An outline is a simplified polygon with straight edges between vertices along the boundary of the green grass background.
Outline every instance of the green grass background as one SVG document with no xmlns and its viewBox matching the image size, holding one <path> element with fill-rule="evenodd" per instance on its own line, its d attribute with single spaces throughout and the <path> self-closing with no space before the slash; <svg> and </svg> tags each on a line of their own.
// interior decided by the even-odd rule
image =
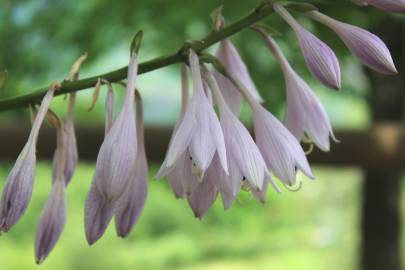
<svg viewBox="0 0 405 270">
<path fill-rule="evenodd" d="M 277 194 L 272 190 L 268 193 L 266 205 L 261 205 L 247 193 L 242 194 L 231 210 L 224 211 L 219 199 L 202 221 L 195 219 L 186 201 L 175 199 L 165 181 L 150 180 L 149 193 L 145 209 L 138 223 L 127 239 L 116 238 L 113 223 L 101 240 L 90 248 L 85 241 L 83 222 L 83 205 L 93 174 L 94 164 L 81 164 L 68 188 L 68 221 L 62 236 L 55 249 L 41 267 L 34 264 L 33 245 L 36 227 L 40 213 L 50 189 L 50 167 L 48 163 L 40 162 L 38 167 L 33 197 L 27 212 L 18 224 L 8 233 L 0 236 L 0 269 L 14 270 L 27 269 L 89 270 L 94 269 L 146 269 L 150 270 L 167 269 L 217 270 L 274 269 L 312 269 L 357 269 L 359 240 L 358 228 L 359 224 L 361 173 L 355 169 L 314 168 L 318 180 L 312 181 L 304 179 L 302 188 L 298 193 L 284 190 L 282 194 Z M 5 179 L 12 164 L 0 167 L 0 179 Z M 151 178 L 157 168 L 155 164 L 151 170 Z"/>
</svg>

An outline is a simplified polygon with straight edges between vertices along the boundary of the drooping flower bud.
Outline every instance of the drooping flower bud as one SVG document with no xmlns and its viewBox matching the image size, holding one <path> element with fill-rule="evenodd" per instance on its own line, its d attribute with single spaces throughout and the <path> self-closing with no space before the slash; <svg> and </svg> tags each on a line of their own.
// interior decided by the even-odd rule
<svg viewBox="0 0 405 270">
<path fill-rule="evenodd" d="M 65 154 L 65 133 L 62 121 L 54 115 L 56 118 L 50 122 L 55 121 L 57 122 L 52 123 L 57 129 L 57 151 L 55 151 L 53 173 L 55 177 L 52 184 L 52 190 L 41 216 L 37 229 L 35 244 L 35 255 L 37 264 L 40 264 L 49 254 L 60 237 L 66 221 L 66 210 L 65 187 L 66 182 L 64 178 L 66 176 L 64 175 L 66 163 L 65 158 L 67 157 Z"/>
<path fill-rule="evenodd" d="M 216 56 L 220 61 L 229 71 L 238 76 L 246 88 L 258 102 L 264 102 L 258 91 L 250 75 L 246 66 L 233 43 L 228 38 L 221 40 Z M 214 70 L 214 75 L 224 98 L 231 110 L 238 116 L 240 112 L 242 103 L 242 96 L 229 79 L 222 75 L 222 74 Z M 216 9 L 212 14 L 216 30 L 219 30 L 226 25 L 221 13 L 222 7 Z"/>
<path fill-rule="evenodd" d="M 385 74 L 398 74 L 389 50 L 383 41 L 377 36 L 359 27 L 338 21 L 323 14 L 317 11 L 312 11 L 306 14 L 310 17 L 326 25 L 336 32 L 350 50 L 362 63 L 378 72 Z"/>
<path fill-rule="evenodd" d="M 129 233 L 136 222 L 142 210 L 143 210 L 147 195 L 148 166 L 147 161 L 144 142 L 143 106 L 140 94 L 136 91 L 135 99 L 136 101 L 136 120 L 137 130 L 138 152 L 135 166 L 135 170 L 133 178 L 130 181 L 127 188 L 117 203 L 115 211 L 115 221 L 117 234 L 121 237 L 126 237 Z"/>
<path fill-rule="evenodd" d="M 135 124 L 134 97 L 135 83 L 138 65 L 135 54 L 131 59 L 128 70 L 128 81 L 124 103 L 121 112 L 107 134 L 101 147 L 97 159 L 95 176 L 93 180 L 99 192 L 108 203 L 112 203 L 119 199 L 125 190 L 129 181 L 133 175 L 137 151 L 136 130 Z"/>
<path fill-rule="evenodd" d="M 25 211 L 31 198 L 35 174 L 36 152 L 36 144 L 39 130 L 53 97 L 54 91 L 60 87 L 60 84 L 53 84 L 44 97 L 34 121 L 28 140 L 22 151 L 18 157 L 16 162 L 8 177 L 6 185 L 4 188 L 1 200 L 0 211 L 0 231 L 8 231 L 18 221 Z"/>
<path fill-rule="evenodd" d="M 304 58 L 307 65 L 312 74 L 321 82 L 325 85 L 333 89 L 339 89 L 341 86 L 341 74 L 338 59 L 330 47 L 320 40 L 314 35 L 299 24 L 284 7 L 278 4 L 274 4 L 274 10 L 290 25 L 297 35 Z"/>
<path fill-rule="evenodd" d="M 285 125 L 289 130 L 298 140 L 302 139 L 305 132 L 318 147 L 324 151 L 329 151 L 330 146 L 329 139 L 329 135 L 333 137 L 332 127 L 326 112 L 318 97 L 314 94 L 308 85 L 292 68 L 276 43 L 273 38 L 268 35 L 264 29 L 256 28 L 257 31 L 262 34 L 269 48 L 272 52 L 279 63 L 282 69 L 286 83 L 287 99 L 287 109 L 285 121 Z"/>
</svg>

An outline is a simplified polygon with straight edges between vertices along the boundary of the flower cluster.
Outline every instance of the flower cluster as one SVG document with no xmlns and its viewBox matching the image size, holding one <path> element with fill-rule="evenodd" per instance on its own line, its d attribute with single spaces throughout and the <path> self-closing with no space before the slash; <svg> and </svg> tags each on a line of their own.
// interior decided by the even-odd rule
<svg viewBox="0 0 405 270">
<path fill-rule="evenodd" d="M 166 156 L 156 176 L 167 179 L 176 197 L 186 199 L 196 217 L 202 218 L 220 195 L 225 209 L 230 208 L 242 190 L 249 192 L 261 202 L 265 201 L 268 185 L 272 186 L 277 192 L 282 191 L 273 178 L 278 178 L 283 186 L 290 187 L 296 185 L 298 170 L 311 179 L 315 179 L 300 141 L 311 142 L 323 151 L 329 151 L 331 138 L 336 141 L 326 110 L 308 85 L 292 67 L 271 35 L 261 26 L 251 27 L 260 34 L 282 70 L 286 85 L 287 107 L 284 121 L 280 121 L 262 105 L 263 101 L 238 51 L 229 39 L 221 40 L 216 56 L 205 58 L 199 56 L 200 51 L 191 45 L 180 52 L 186 57 L 181 67 L 182 99 L 180 116 L 169 144 Z M 107 84 L 105 135 L 98 154 L 94 176 L 85 204 L 85 232 L 88 243 L 93 244 L 103 235 L 111 220 L 115 219 L 115 226 L 118 236 L 126 237 L 138 219 L 146 201 L 148 186 L 147 180 L 148 170 L 144 140 L 143 105 L 136 84 L 138 69 L 137 53 L 142 35 L 137 35 L 132 46 L 123 105 L 118 115 L 114 118 L 114 92 L 110 83 L 102 78 L 98 80 L 91 109 L 96 101 L 102 84 Z M 52 188 L 38 224 L 35 245 L 36 263 L 42 262 L 52 250 L 62 233 L 66 220 L 66 189 L 73 176 L 78 160 L 77 146 L 73 122 L 76 94 L 69 94 L 68 112 L 65 122 L 49 109 L 54 93 L 60 88 L 61 84 L 53 84 L 44 97 L 38 110 L 33 106 L 33 124 L 28 140 L 9 175 L 2 195 L 0 207 L 0 232 L 8 232 L 23 215 L 30 201 L 35 176 L 36 144 L 41 125 L 46 116 L 57 131 L 57 146 L 54 154 L 52 174 Z M 388 49 L 382 40 L 366 30 L 331 18 L 314 9 L 304 12 L 305 16 L 324 24 L 335 32 L 362 63 L 375 71 L 386 74 L 397 74 L 396 69 Z M 296 35 L 307 67 L 316 79 L 331 89 L 339 89 L 341 85 L 341 73 L 338 59 L 330 47 L 298 23 L 285 6 L 278 4 L 272 4 L 273 9 L 292 29 Z M 371 5 L 389 12 L 405 12 L 405 0 L 353 0 L 356 4 Z M 241 104 L 245 98 L 252 113 L 254 137 L 239 119 Z M 77 79 L 78 70 L 85 57 L 81 57 L 72 68 L 69 80 Z M 218 11 L 214 21 L 216 30 L 222 29 L 226 23 Z M 189 98 L 189 73 L 191 73 L 193 90 Z M 205 63 L 210 62 L 215 68 L 210 70 Z"/>
</svg>

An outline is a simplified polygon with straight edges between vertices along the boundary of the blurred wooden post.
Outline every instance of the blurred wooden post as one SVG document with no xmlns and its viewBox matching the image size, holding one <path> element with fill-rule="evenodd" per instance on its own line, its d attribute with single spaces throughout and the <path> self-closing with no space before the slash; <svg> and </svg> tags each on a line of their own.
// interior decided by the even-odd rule
<svg viewBox="0 0 405 270">
<path fill-rule="evenodd" d="M 402 169 L 386 169 L 377 166 L 364 168 L 364 174 L 362 208 L 362 221 L 361 266 L 363 270 L 401 270 L 400 262 L 401 258 L 400 254 L 400 225 L 401 221 L 400 210 L 400 188 L 402 173 Z M 370 107 L 374 123 L 383 122 L 393 122 L 400 123 L 404 112 L 405 82 L 403 78 L 405 72 L 404 65 L 405 61 L 403 36 L 404 30 L 400 23 L 394 21 L 387 16 L 387 19 L 383 21 L 377 26 L 376 31 L 386 42 L 392 53 L 397 65 L 397 67 L 401 75 L 395 76 L 385 76 L 377 74 L 374 72 L 368 72 L 371 83 Z"/>
</svg>

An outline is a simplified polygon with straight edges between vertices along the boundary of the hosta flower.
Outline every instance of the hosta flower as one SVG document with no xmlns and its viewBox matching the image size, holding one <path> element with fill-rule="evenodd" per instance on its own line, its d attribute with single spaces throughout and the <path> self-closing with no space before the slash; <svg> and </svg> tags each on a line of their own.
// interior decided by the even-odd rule
<svg viewBox="0 0 405 270">
<path fill-rule="evenodd" d="M 291 186 L 295 184 L 296 178 L 296 168 L 300 169 L 304 174 L 313 179 L 313 176 L 304 152 L 299 143 L 299 142 L 281 122 L 258 103 L 253 107 L 254 117 L 254 127 L 257 146 L 260 150 L 269 169 L 280 179 L 286 184 Z"/>
<path fill-rule="evenodd" d="M 263 101 L 252 80 L 250 76 L 247 68 L 235 47 L 229 39 L 225 39 L 220 42 L 218 51 L 217 52 L 217 57 L 227 69 L 235 75 L 239 77 L 241 81 L 244 85 L 250 92 L 254 96 L 257 101 L 261 102 Z M 237 116 L 240 112 L 242 101 L 242 96 L 229 79 L 225 77 L 220 73 L 215 71 L 214 74 L 225 100 L 232 111 L 233 111 Z"/>
<path fill-rule="evenodd" d="M 22 151 L 18 157 L 16 162 L 8 177 L 6 185 L 4 188 L 1 200 L 0 211 L 0 231 L 8 231 L 18 221 L 25 211 L 31 198 L 35 174 L 36 152 L 36 144 L 39 130 L 53 97 L 54 92 L 59 86 L 55 84 L 48 91 L 44 97 L 34 121 L 28 140 Z"/>
<path fill-rule="evenodd" d="M 264 159 L 269 170 L 275 174 L 283 183 L 291 186 L 295 184 L 296 180 L 296 172 L 299 168 L 305 175 L 314 179 L 305 154 L 298 141 L 284 125 L 253 98 L 240 82 L 237 77 L 231 76 L 233 82 L 235 83 L 245 96 L 253 112 L 254 127 L 256 143 Z"/>
<path fill-rule="evenodd" d="M 190 159 L 191 155 L 190 155 L 189 151 L 185 151 L 176 161 L 174 165 L 170 167 L 166 166 L 168 157 L 167 155 L 155 178 L 158 179 L 165 176 L 171 187 L 176 198 L 182 198 L 186 195 L 190 195 L 197 183 L 197 177 L 193 174 L 192 169 L 192 160 Z M 181 109 L 179 118 L 174 128 L 173 134 L 176 133 L 178 128 L 182 122 L 184 118 L 189 100 L 188 73 L 187 67 L 184 63 L 181 66 Z M 174 136 L 172 136 L 169 144 L 169 148 L 172 143 Z"/>
<path fill-rule="evenodd" d="M 188 105 L 183 119 L 174 134 L 167 153 L 166 158 L 162 166 L 169 168 L 173 167 L 186 151 L 188 151 L 193 164 L 193 171 L 201 180 L 215 153 L 218 153 L 224 170 L 228 172 L 224 139 L 220 124 L 213 108 L 204 91 L 201 75 L 198 56 L 191 50 L 189 60 L 193 78 L 193 86 L 194 90 L 193 95 Z"/>
<path fill-rule="evenodd" d="M 106 135 L 98 155 L 95 175 L 93 180 L 99 192 L 108 203 L 118 200 L 125 190 L 129 181 L 134 175 L 134 168 L 136 160 L 137 148 L 134 105 L 134 97 L 135 83 L 138 65 L 136 57 L 132 55 L 128 70 L 128 83 L 126 89 L 126 94 L 123 106 L 121 111 L 117 118 L 114 122 L 110 130 Z"/>
<path fill-rule="evenodd" d="M 114 213 L 114 209 L 117 203 L 120 198 L 128 188 L 128 185 L 136 175 L 135 167 L 137 156 L 137 147 L 134 104 L 135 90 L 135 81 L 137 73 L 138 64 L 135 56 L 132 56 L 128 69 L 128 81 L 123 108 L 115 121 L 113 119 L 113 107 L 114 99 L 112 89 L 109 88 L 106 101 L 106 109 L 107 111 L 105 137 L 97 159 L 96 170 L 91 187 L 86 200 L 84 221 L 87 241 L 90 245 L 96 242 L 104 233 Z"/>
<path fill-rule="evenodd" d="M 260 190 L 263 184 L 264 179 L 267 172 L 267 167 L 260 152 L 248 131 L 235 115 L 229 108 L 224 99 L 215 80 L 208 70 L 205 75 L 206 79 L 209 84 L 219 106 L 220 114 L 220 121 L 224 136 L 229 168 L 229 175 L 236 182 L 246 180 L 251 185 L 253 189 Z"/>
<path fill-rule="evenodd" d="M 396 74 L 397 72 L 390 53 L 389 50 L 383 41 L 375 35 L 361 28 L 346 23 L 340 22 L 321 13 L 316 11 L 310 11 L 308 15 L 329 27 L 337 33 L 351 51 L 362 63 L 379 72 L 386 74 Z"/>
<path fill-rule="evenodd" d="M 65 138 L 65 132 L 63 124 L 60 120 L 56 120 L 60 123 L 57 123 L 57 149 L 56 154 L 54 157 L 54 163 L 53 172 L 54 176 L 52 183 L 52 190 L 41 216 L 37 229 L 35 244 L 35 252 L 36 262 L 39 264 L 46 258 L 57 242 L 63 230 L 66 220 L 66 209 L 65 186 L 66 182 L 64 178 L 65 176 L 66 157 L 65 153 L 66 149 Z"/>
<path fill-rule="evenodd" d="M 140 95 L 136 91 L 136 104 L 137 130 L 138 152 L 135 167 L 136 174 L 130 181 L 127 188 L 117 203 L 115 211 L 115 221 L 117 234 L 121 237 L 127 236 L 135 223 L 144 207 L 144 205 L 146 200 L 147 192 L 148 166 L 146 156 L 144 142 L 143 106 Z"/>
<path fill-rule="evenodd" d="M 405 0 L 365 0 L 363 1 L 373 6 L 383 10 L 387 12 L 400 13 L 404 13 L 405 11 Z"/>
<path fill-rule="evenodd" d="M 274 10 L 290 25 L 297 35 L 304 58 L 307 65 L 312 74 L 321 82 L 325 85 L 333 89 L 339 89 L 341 86 L 341 76 L 339 64 L 337 57 L 328 45 L 327 45 L 310 32 L 301 26 L 290 14 L 285 8 L 280 5 L 276 4 L 274 6 Z"/>
<path fill-rule="evenodd" d="M 319 99 L 312 91 L 308 85 L 292 68 L 274 40 L 261 29 L 257 29 L 264 37 L 268 46 L 278 61 L 282 69 L 286 83 L 287 99 L 287 103 L 288 105 L 286 114 L 285 125 L 294 136 L 299 140 L 301 140 L 305 133 L 318 147 L 324 151 L 329 151 L 330 146 L 329 139 L 330 134 L 333 138 L 332 127 L 326 112 Z"/>
</svg>

